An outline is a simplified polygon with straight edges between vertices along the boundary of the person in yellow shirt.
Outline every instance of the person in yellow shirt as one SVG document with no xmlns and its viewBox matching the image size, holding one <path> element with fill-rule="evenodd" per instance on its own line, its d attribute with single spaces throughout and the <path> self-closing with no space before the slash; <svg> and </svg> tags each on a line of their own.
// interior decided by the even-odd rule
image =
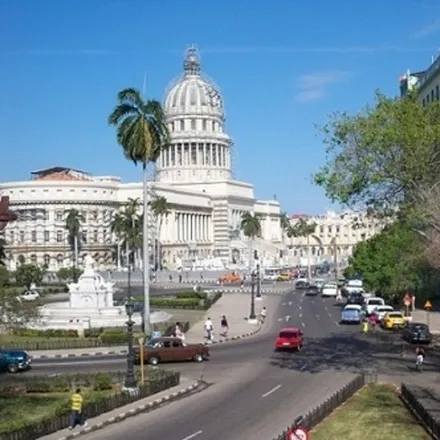
<svg viewBox="0 0 440 440">
<path fill-rule="evenodd" d="M 83 397 L 81 394 L 81 389 L 77 388 L 75 392 L 71 398 L 71 407 L 70 424 L 69 429 L 74 429 L 78 424 L 82 427 L 88 426 L 84 416 L 83 409 Z"/>
</svg>

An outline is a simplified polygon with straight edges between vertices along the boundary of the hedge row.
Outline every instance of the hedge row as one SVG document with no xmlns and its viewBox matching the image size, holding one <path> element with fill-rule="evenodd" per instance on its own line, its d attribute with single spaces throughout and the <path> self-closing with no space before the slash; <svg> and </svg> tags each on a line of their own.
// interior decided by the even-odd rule
<svg viewBox="0 0 440 440">
<path fill-rule="evenodd" d="M 222 292 L 217 292 L 211 296 L 204 293 L 205 297 L 204 298 L 196 297 L 179 297 L 177 294 L 176 297 L 159 297 L 150 299 L 150 304 L 152 307 L 174 309 L 207 310 L 216 302 L 222 297 Z"/>
<path fill-rule="evenodd" d="M 86 417 L 91 418 L 165 390 L 179 384 L 181 374 L 160 370 L 154 374 L 148 373 L 148 383 L 139 386 L 139 393 L 132 393 L 120 392 L 113 395 L 102 396 L 102 395 L 86 396 L 83 408 Z M 0 432 L 2 440 L 31 440 L 46 436 L 63 429 L 68 426 L 70 411 L 71 413 L 68 397 L 65 402 L 53 410 L 53 414 L 32 422 L 11 420 L 7 427 Z M 47 392 L 65 391 L 68 383 L 74 386 L 66 391 L 71 391 L 76 386 L 88 386 L 111 387 L 114 373 L 108 375 L 102 374 L 91 376 L 87 383 L 84 382 L 85 376 L 78 381 L 78 376 L 67 378 L 65 376 L 55 377 L 51 382 L 44 379 L 36 379 L 40 384 L 40 392 Z M 3 396 L 5 405 L 7 405 L 7 395 Z M 34 390 L 37 390 L 36 382 L 34 382 Z M 28 381 L 27 385 L 31 387 L 32 382 Z M 120 374 L 122 382 L 124 376 Z M 48 391 L 42 389 L 47 386 Z M 96 388 L 100 390 L 109 388 Z"/>
<path fill-rule="evenodd" d="M 41 296 L 47 295 L 50 294 L 63 293 L 67 293 L 69 288 L 65 285 L 60 285 L 52 286 L 54 285 L 50 286 L 41 286 L 36 288 L 36 289 Z M 22 294 L 28 289 L 24 286 L 9 286 L 5 288 L 7 292 L 18 296 Z"/>
</svg>

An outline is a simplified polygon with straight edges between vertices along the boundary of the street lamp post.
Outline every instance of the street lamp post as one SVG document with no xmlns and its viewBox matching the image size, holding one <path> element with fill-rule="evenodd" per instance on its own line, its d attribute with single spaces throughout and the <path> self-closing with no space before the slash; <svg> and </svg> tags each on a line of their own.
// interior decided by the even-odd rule
<svg viewBox="0 0 440 440">
<path fill-rule="evenodd" d="M 132 318 L 134 310 L 134 305 L 130 297 L 126 301 L 125 307 L 128 318 L 127 325 L 128 344 L 127 365 L 127 371 L 124 386 L 128 390 L 137 388 L 137 383 L 134 374 L 134 363 L 133 340 L 133 330 L 134 322 Z"/>
<path fill-rule="evenodd" d="M 262 300 L 261 287 L 261 277 L 260 268 L 260 264 L 257 264 L 257 278 L 256 283 L 257 281 L 257 287 L 256 300 Z"/>
<path fill-rule="evenodd" d="M 256 273 L 252 272 L 251 277 L 251 303 L 250 314 L 248 320 L 249 323 L 254 323 L 256 322 L 255 305 L 255 274 Z"/>
</svg>

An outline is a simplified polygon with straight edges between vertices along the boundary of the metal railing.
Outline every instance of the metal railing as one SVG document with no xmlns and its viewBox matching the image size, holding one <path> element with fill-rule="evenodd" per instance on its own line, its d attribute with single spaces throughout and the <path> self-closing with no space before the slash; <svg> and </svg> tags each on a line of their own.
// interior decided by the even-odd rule
<svg viewBox="0 0 440 440">
<path fill-rule="evenodd" d="M 299 417 L 301 420 L 301 426 L 309 430 L 313 428 L 323 421 L 327 417 L 338 407 L 351 397 L 365 385 L 369 383 L 375 383 L 377 380 L 377 375 L 374 373 L 366 373 L 357 376 L 342 388 L 336 392 L 329 398 L 303 417 Z M 272 440 L 285 440 L 290 429 L 297 427 L 297 423 L 294 423 Z"/>
<path fill-rule="evenodd" d="M 179 384 L 180 380 L 180 373 L 164 372 L 145 384 L 139 387 L 139 392 L 134 394 L 128 393 L 121 393 L 110 396 L 100 398 L 90 402 L 85 402 L 83 411 L 87 418 L 92 418 L 120 407 L 150 396 Z M 67 405 L 58 415 L 29 424 L 21 429 L 13 432 L 5 433 L 0 434 L 0 440 L 34 440 L 69 427 L 69 418 L 70 410 Z"/>
<path fill-rule="evenodd" d="M 434 439 L 440 439 L 440 420 L 434 418 L 432 411 L 427 410 L 426 406 L 421 403 L 419 399 L 407 385 L 403 384 L 401 386 L 401 396 L 406 405 L 411 411 L 420 421 L 424 426 L 427 431 L 431 434 Z M 439 409 L 435 408 L 436 412 Z"/>
</svg>

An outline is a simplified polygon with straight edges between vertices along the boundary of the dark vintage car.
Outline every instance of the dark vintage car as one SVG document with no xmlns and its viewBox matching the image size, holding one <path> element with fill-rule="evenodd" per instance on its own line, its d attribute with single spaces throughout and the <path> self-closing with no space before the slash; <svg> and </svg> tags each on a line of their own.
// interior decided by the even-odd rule
<svg viewBox="0 0 440 440">
<path fill-rule="evenodd" d="M 156 365 L 161 362 L 168 362 L 189 361 L 200 362 L 209 359 L 209 348 L 202 344 L 187 344 L 180 339 L 175 337 L 161 337 L 150 340 L 144 346 L 144 362 L 148 363 L 151 365 Z M 135 363 L 140 364 L 140 348 L 136 346 L 134 350 L 135 358 Z"/>
<path fill-rule="evenodd" d="M 309 283 L 307 281 L 299 280 L 295 283 L 295 288 L 298 289 L 302 289 L 300 290 L 307 289 L 309 287 Z"/>
<path fill-rule="evenodd" d="M 319 287 L 315 285 L 310 285 L 305 292 L 306 296 L 317 296 L 319 292 Z"/>
<path fill-rule="evenodd" d="M 403 338 L 407 341 L 411 343 L 418 344 L 430 344 L 432 340 L 432 336 L 427 325 L 422 323 L 411 323 L 404 327 L 403 334 Z"/>
<path fill-rule="evenodd" d="M 358 305 L 362 306 L 364 303 L 364 298 L 362 294 L 360 293 L 349 293 L 347 297 L 347 304 Z"/>
<path fill-rule="evenodd" d="M 27 352 L 23 350 L 15 349 L 6 349 L 4 350 L 0 350 L 0 370 L 5 371 L 11 373 L 16 373 L 20 371 L 25 371 L 31 369 L 31 359 Z"/>
</svg>

